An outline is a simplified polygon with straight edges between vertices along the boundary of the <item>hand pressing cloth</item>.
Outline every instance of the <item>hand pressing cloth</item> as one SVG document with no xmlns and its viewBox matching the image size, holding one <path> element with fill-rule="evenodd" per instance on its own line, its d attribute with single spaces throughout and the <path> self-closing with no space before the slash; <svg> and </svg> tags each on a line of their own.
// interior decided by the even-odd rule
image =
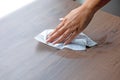
<svg viewBox="0 0 120 80">
<path fill-rule="evenodd" d="M 57 44 L 47 43 L 46 39 L 47 41 L 47 35 L 53 31 L 55 29 L 48 29 L 46 30 L 45 30 L 36 36 L 35 39 L 43 43 L 58 49 L 68 48 L 74 50 L 86 50 L 87 45 L 89 47 L 95 46 L 97 43 L 91 39 L 86 35 L 83 33 L 81 33 L 77 36 L 76 37 L 72 42 L 66 45 L 63 44 L 65 43 L 59 43 Z"/>
</svg>

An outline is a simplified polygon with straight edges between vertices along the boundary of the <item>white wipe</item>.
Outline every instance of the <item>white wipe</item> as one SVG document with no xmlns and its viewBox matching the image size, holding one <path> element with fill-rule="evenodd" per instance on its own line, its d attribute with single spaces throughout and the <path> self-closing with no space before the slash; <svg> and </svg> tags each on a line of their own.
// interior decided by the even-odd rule
<svg viewBox="0 0 120 80">
<path fill-rule="evenodd" d="M 35 39 L 43 43 L 58 49 L 68 48 L 74 50 L 86 50 L 86 46 L 91 47 L 96 45 L 97 43 L 91 39 L 86 35 L 84 33 L 80 33 L 70 44 L 64 45 L 64 43 L 60 43 L 53 45 L 52 43 L 48 43 L 46 42 L 47 36 L 47 35 L 53 31 L 55 29 L 48 29 L 46 30 L 45 30 L 35 37 Z"/>
</svg>

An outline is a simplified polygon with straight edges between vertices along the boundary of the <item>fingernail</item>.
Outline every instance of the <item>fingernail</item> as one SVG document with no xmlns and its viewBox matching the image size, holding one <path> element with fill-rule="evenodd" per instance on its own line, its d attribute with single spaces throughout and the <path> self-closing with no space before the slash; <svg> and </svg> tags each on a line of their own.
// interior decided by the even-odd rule
<svg viewBox="0 0 120 80">
<path fill-rule="evenodd" d="M 53 42 L 47 41 L 45 42 L 47 43 L 51 43 Z"/>
<path fill-rule="evenodd" d="M 64 45 L 67 45 L 67 43 L 64 43 Z"/>
<path fill-rule="evenodd" d="M 46 39 L 47 43 L 49 40 L 50 39 Z"/>
<path fill-rule="evenodd" d="M 50 40 L 48 39 L 45 41 L 50 42 Z"/>
</svg>

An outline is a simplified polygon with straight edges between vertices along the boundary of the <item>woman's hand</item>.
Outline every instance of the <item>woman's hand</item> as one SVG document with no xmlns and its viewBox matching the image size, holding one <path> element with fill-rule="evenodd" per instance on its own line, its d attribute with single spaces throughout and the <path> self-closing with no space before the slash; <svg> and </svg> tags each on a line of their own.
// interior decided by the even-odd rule
<svg viewBox="0 0 120 80">
<path fill-rule="evenodd" d="M 47 43 L 48 42 L 50 42 L 54 44 L 62 42 L 65 44 L 67 44 L 71 42 L 77 35 L 85 29 L 91 20 L 94 14 L 94 12 L 93 12 L 89 9 L 85 8 L 87 7 L 82 6 L 80 7 L 79 7 L 73 10 L 66 16 L 64 18 L 62 21 L 56 28 L 53 32 L 48 35 Z"/>
<path fill-rule="evenodd" d="M 54 31 L 50 34 L 48 36 L 47 42 L 52 42 L 54 44 L 62 42 L 64 42 L 64 44 L 67 44 L 71 42 L 79 33 L 85 29 L 91 20 L 97 10 L 98 10 L 110 1 L 111 0 L 85 0 L 84 4 L 82 4 L 82 6 L 77 8 L 73 10 L 66 16 L 65 16 L 63 21 L 58 25 Z"/>
</svg>

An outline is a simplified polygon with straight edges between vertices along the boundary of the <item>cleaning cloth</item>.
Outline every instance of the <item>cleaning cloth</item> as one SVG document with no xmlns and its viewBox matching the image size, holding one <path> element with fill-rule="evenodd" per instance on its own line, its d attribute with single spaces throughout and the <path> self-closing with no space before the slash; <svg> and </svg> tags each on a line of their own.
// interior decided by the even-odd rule
<svg viewBox="0 0 120 80">
<path fill-rule="evenodd" d="M 98 44 L 86 35 L 87 34 L 81 33 L 77 36 L 76 37 L 72 42 L 66 45 L 64 45 L 64 43 L 53 44 L 51 43 L 47 43 L 46 39 L 47 40 L 48 33 L 49 34 L 55 29 L 49 29 L 45 30 L 39 34 L 35 37 L 36 40 L 48 45 L 58 49 L 68 48 L 74 50 L 86 50 L 87 45 L 88 47 L 92 47 L 96 45 Z"/>
</svg>

